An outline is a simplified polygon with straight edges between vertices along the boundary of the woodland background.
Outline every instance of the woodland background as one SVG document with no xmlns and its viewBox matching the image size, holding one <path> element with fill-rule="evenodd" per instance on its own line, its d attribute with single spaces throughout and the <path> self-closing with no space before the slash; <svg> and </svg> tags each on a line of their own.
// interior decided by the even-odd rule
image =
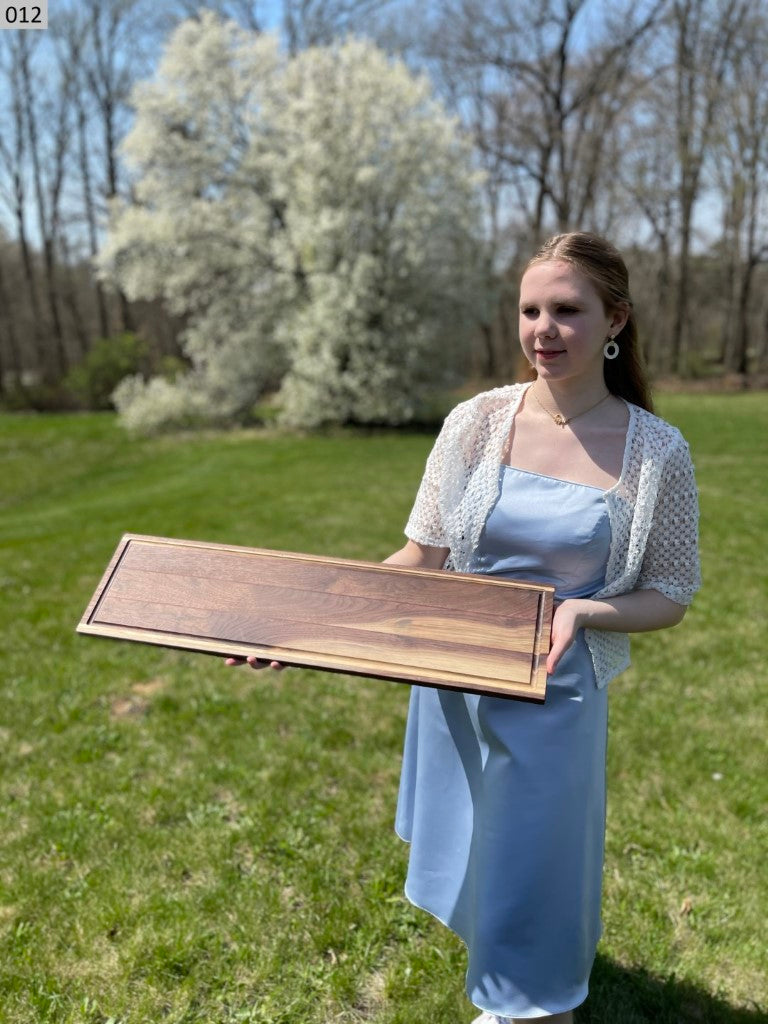
<svg viewBox="0 0 768 1024">
<path fill-rule="evenodd" d="M 392 0 L 291 0 L 275 3 L 218 0 L 206 6 L 251 32 L 276 31 L 288 55 L 360 35 L 429 77 L 435 94 L 458 119 L 484 177 L 478 188 L 482 211 L 477 260 L 481 283 L 461 349 L 451 354 L 453 379 L 506 380 L 516 372 L 516 282 L 522 264 L 540 239 L 557 230 L 593 229 L 612 238 L 627 253 L 649 366 L 655 378 L 693 379 L 735 387 L 761 386 L 768 372 L 768 203 L 768 8 L 759 0 L 541 0 L 448 0 L 444 3 L 410 4 Z M 135 199 L 135 184 L 120 147 L 133 123 L 132 91 L 137 82 L 152 77 L 172 31 L 184 20 L 205 17 L 197 5 L 179 0 L 154 5 L 144 0 L 51 0 L 48 32 L 0 32 L 0 402 L 7 408 L 58 409 L 108 406 L 111 388 L 127 372 L 174 374 L 189 361 L 180 340 L 185 317 L 158 298 L 136 301 L 94 273 L 94 258 L 107 237 L 109 204 Z"/>
</svg>

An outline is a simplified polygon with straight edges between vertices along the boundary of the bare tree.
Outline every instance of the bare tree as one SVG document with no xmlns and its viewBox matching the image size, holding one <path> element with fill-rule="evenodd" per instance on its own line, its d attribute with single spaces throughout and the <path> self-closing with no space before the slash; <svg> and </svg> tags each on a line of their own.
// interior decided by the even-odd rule
<svg viewBox="0 0 768 1024">
<path fill-rule="evenodd" d="M 515 287 L 522 253 L 529 253 L 547 232 L 582 227 L 616 234 L 616 220 L 623 211 L 614 170 L 616 126 L 635 99 L 641 80 L 639 50 L 646 59 L 667 0 L 656 0 L 642 6 L 605 0 L 547 0 L 534 6 L 507 0 L 452 0 L 438 7 L 409 15 L 408 24 L 421 17 L 415 34 L 424 41 L 420 49 L 411 44 L 409 58 L 427 67 L 441 94 L 458 113 L 475 142 L 478 162 L 485 172 L 484 189 L 488 248 L 488 294 L 496 299 L 492 322 L 481 322 L 479 333 L 482 373 L 494 376 L 507 373 L 514 346 L 517 297 Z"/>
<path fill-rule="evenodd" d="M 107 203 L 120 193 L 121 177 L 118 147 L 129 119 L 129 104 L 131 89 L 142 73 L 149 70 L 148 53 L 153 49 L 146 42 L 154 33 L 154 24 L 144 0 L 82 0 L 85 23 L 85 37 L 81 54 L 80 69 L 99 114 L 103 167 L 103 191 Z M 120 290 L 118 294 L 122 330 L 131 330 L 134 325 L 129 303 Z"/>
<path fill-rule="evenodd" d="M 23 272 L 24 287 L 31 312 L 30 351 L 30 363 L 45 378 L 52 377 L 47 341 L 47 326 L 41 298 L 33 249 L 29 237 L 28 213 L 31 200 L 28 187 L 28 155 L 29 143 L 24 100 L 22 61 L 22 47 L 27 45 L 24 41 L 26 33 L 6 33 L 4 38 L 5 48 L 1 70 L 6 84 L 4 94 L 8 99 L 8 107 L 4 112 L 4 130 L 0 137 L 0 160 L 3 166 L 3 184 L 0 195 L 8 205 L 15 227 L 20 261 Z"/>
<path fill-rule="evenodd" d="M 309 46 L 326 45 L 350 33 L 371 36 L 371 27 L 378 23 L 388 8 L 397 6 L 396 0 L 283 0 L 280 6 L 254 0 L 208 0 L 205 8 L 252 31 L 282 30 L 288 51 L 293 55 Z M 167 10 L 167 28 L 171 27 L 179 17 L 196 18 L 200 17 L 201 5 L 195 0 L 176 0 Z"/>
<path fill-rule="evenodd" d="M 527 230 L 534 240 L 551 228 L 562 229 L 589 221 L 599 200 L 599 186 L 604 172 L 603 143 L 635 88 L 630 73 L 637 48 L 658 21 L 665 0 L 648 4 L 639 17 L 633 4 L 617 9 L 605 2 L 597 6 L 585 0 L 548 0 L 534 8 L 525 9 L 510 0 L 455 0 L 446 7 L 432 34 L 430 56 L 441 63 L 481 150 L 495 167 L 498 180 L 508 186 Z"/>
<path fill-rule="evenodd" d="M 379 17 L 385 8 L 392 5 L 392 0 L 282 0 L 282 25 L 289 52 L 294 53 L 309 46 L 330 44 L 335 38 L 349 34 L 365 31 L 372 19 Z"/>
<path fill-rule="evenodd" d="M 57 95 L 43 95 L 40 76 L 34 76 L 30 61 L 30 48 L 25 34 L 20 34 L 19 57 L 20 81 L 24 121 L 27 135 L 37 211 L 38 229 L 42 242 L 45 286 L 52 338 L 55 372 L 62 377 L 70 366 L 64 336 L 57 279 L 57 246 L 59 239 L 62 191 L 70 133 L 69 115 L 72 80 L 70 75 L 59 81 Z M 40 119 L 49 127 L 50 146 L 47 152 L 43 152 L 44 143 L 39 124 Z M 40 95 L 44 97 L 44 104 L 38 109 Z"/>
<path fill-rule="evenodd" d="M 673 372 L 678 373 L 683 369 L 686 326 L 689 318 L 690 272 L 695 206 L 701 195 L 702 177 L 723 98 L 723 86 L 735 45 L 754 0 L 674 0 L 669 24 L 673 32 L 677 153 L 679 222 L 675 310 L 670 341 L 670 361 Z"/>
<path fill-rule="evenodd" d="M 630 238 L 633 231 L 637 247 L 649 248 L 651 280 L 642 282 L 645 286 L 652 285 L 652 301 L 645 301 L 644 356 L 651 372 L 668 371 L 667 358 L 673 311 L 674 273 L 674 249 L 678 228 L 674 111 L 670 110 L 669 98 L 671 68 L 659 68 L 654 76 L 639 82 L 634 102 L 622 118 L 617 135 L 617 147 L 620 153 L 614 162 L 614 174 L 626 205 L 624 238 Z"/>
<path fill-rule="evenodd" d="M 209 0 L 203 5 L 197 0 L 176 0 L 175 3 L 165 5 L 165 18 L 162 27 L 168 32 L 182 19 L 199 18 L 203 9 L 214 11 L 226 20 L 232 20 L 243 27 L 255 32 L 262 32 L 267 26 L 267 4 L 256 0 Z"/>
<path fill-rule="evenodd" d="M 58 51 L 58 61 L 60 74 L 66 75 L 68 69 L 73 81 L 72 99 L 76 141 L 76 172 L 79 179 L 78 184 L 82 199 L 82 216 L 84 220 L 87 255 L 93 260 L 98 250 L 100 226 L 104 218 L 105 210 L 104 203 L 99 201 L 94 182 L 93 157 L 90 135 L 93 113 L 93 97 L 89 92 L 85 74 L 86 60 L 84 52 L 88 40 L 87 23 L 81 11 L 74 9 L 61 14 L 59 22 L 60 44 Z M 93 288 L 100 337 L 106 338 L 111 333 L 107 300 L 100 280 L 94 275 Z"/>
<path fill-rule="evenodd" d="M 727 256 L 729 301 L 724 310 L 722 360 L 725 369 L 746 376 L 749 370 L 749 347 L 755 324 L 752 314 L 755 272 L 758 265 L 768 259 L 768 225 L 765 206 L 768 195 L 768 18 L 765 11 L 757 9 L 752 12 L 745 31 L 740 34 L 726 82 L 723 103 L 724 115 L 716 137 L 717 175 L 724 206 L 723 246 Z"/>
<path fill-rule="evenodd" d="M 4 314 L 0 319 L 0 394 L 6 394 L 8 378 L 12 378 L 12 389 L 22 394 L 25 390 L 24 375 L 24 365 L 19 340 L 14 304 L 12 300 L 11 291 L 6 279 L 5 258 L 11 247 L 3 242 L 0 252 L 0 306 Z"/>
<path fill-rule="evenodd" d="M 150 67 L 148 56 L 156 40 L 146 22 L 140 0 L 87 1 L 60 8 L 46 38 L 30 33 L 1 33 L 0 40 L 0 208 L 6 206 L 16 245 L 25 301 L 22 309 L 15 301 L 12 309 L 21 318 L 13 333 L 13 343 L 21 347 L 22 367 L 34 370 L 46 387 L 60 381 L 74 360 L 82 357 L 97 334 L 110 334 L 110 304 L 98 280 L 83 274 L 83 260 L 95 255 L 105 226 L 108 200 L 123 186 L 117 147 L 130 121 L 129 93 L 135 80 Z M 118 295 L 119 314 L 115 319 L 130 327 L 131 311 L 123 296 Z M 13 362 L 8 356 L 5 366 L 13 372 Z M 6 353 L 11 344 L 6 331 Z"/>
</svg>

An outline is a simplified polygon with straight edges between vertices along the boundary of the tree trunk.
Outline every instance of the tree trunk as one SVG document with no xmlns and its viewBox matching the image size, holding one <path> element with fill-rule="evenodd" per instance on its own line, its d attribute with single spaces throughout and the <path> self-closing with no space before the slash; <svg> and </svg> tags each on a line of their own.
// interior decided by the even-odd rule
<svg viewBox="0 0 768 1024">
<path fill-rule="evenodd" d="M 14 375 L 15 389 L 24 394 L 25 390 L 23 375 L 23 368 L 10 297 L 6 285 L 2 263 L 0 261 L 0 306 L 4 312 L 4 316 L 0 320 L 3 327 L 9 355 L 10 371 Z M 0 389 L 4 395 L 8 391 L 5 387 L 4 362 L 0 370 Z"/>
<path fill-rule="evenodd" d="M 77 118 L 79 161 L 84 205 L 88 234 L 90 257 L 94 259 L 98 251 L 98 233 L 87 141 L 87 123 L 84 105 L 78 91 L 77 104 Z M 104 291 L 98 278 L 94 274 L 94 286 L 100 337 L 107 338 L 110 332 L 108 311 Z"/>
<path fill-rule="evenodd" d="M 45 321 L 38 290 L 34 265 L 26 234 L 26 228 L 23 209 L 18 206 L 16 210 L 19 249 L 31 314 L 31 335 L 33 355 L 35 367 L 43 381 L 50 381 L 49 355 L 44 340 Z"/>
<path fill-rule="evenodd" d="M 485 322 L 478 323 L 478 331 L 482 344 L 482 364 L 480 368 L 480 374 L 484 379 L 489 380 L 495 379 L 498 371 L 494 342 L 492 324 Z"/>
<path fill-rule="evenodd" d="M 750 340 L 749 313 L 754 275 L 756 264 L 755 260 L 751 258 L 745 264 L 740 283 L 738 303 L 737 323 L 730 367 L 735 373 L 747 377 L 749 370 L 749 352 Z"/>
<path fill-rule="evenodd" d="M 690 201 L 685 200 L 682 212 L 679 245 L 678 268 L 675 295 L 674 315 L 669 350 L 668 368 L 674 374 L 679 374 L 683 369 L 684 335 L 687 323 L 690 280 L 690 255 L 692 200 L 692 195 Z"/>
<path fill-rule="evenodd" d="M 656 275 L 658 302 L 654 311 L 653 328 L 646 336 L 643 347 L 643 354 L 645 363 L 651 375 L 664 369 L 662 358 L 659 353 L 664 351 L 659 341 L 667 336 L 669 309 L 671 289 L 671 264 L 668 240 L 664 237 L 659 240 L 660 248 L 660 261 Z"/>
<path fill-rule="evenodd" d="M 77 285 L 73 272 L 72 263 L 66 239 L 62 236 L 61 241 L 63 261 L 63 274 L 66 284 L 63 296 L 63 301 L 70 314 L 71 320 L 78 343 L 80 357 L 84 358 L 90 348 L 88 332 L 78 300 Z"/>
<path fill-rule="evenodd" d="M 54 246 L 55 239 L 52 229 L 53 212 L 47 209 L 43 185 L 39 141 L 35 108 L 27 48 L 23 45 L 20 49 L 20 65 L 26 126 L 32 164 L 35 194 L 40 231 L 43 241 L 43 250 L 45 274 L 45 289 L 47 298 L 54 352 L 54 367 L 58 376 L 63 376 L 68 370 L 68 361 L 60 313 L 56 282 L 56 266 Z"/>
</svg>

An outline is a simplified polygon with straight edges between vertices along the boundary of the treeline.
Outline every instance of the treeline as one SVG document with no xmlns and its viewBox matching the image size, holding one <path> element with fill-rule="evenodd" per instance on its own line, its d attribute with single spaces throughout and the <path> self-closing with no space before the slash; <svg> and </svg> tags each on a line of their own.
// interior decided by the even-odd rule
<svg viewBox="0 0 768 1024">
<path fill-rule="evenodd" d="M 358 33 L 426 73 L 471 140 L 483 176 L 482 286 L 474 304 L 466 369 L 485 378 L 504 378 L 516 368 L 516 291 L 519 267 L 540 240 L 554 231 L 585 227 L 614 238 L 629 256 L 648 360 L 653 374 L 702 377 L 736 375 L 745 382 L 760 382 L 768 371 L 768 307 L 765 266 L 768 250 L 768 10 L 762 0 L 542 0 L 447 0 L 438 4 L 341 0 L 284 0 L 277 26 L 263 24 L 258 3 L 225 0 L 207 5 L 256 34 L 275 27 L 291 54 Z M 152 4 L 146 0 L 80 0 L 51 9 L 49 31 L 0 33 L 0 402 L 37 408 L 104 404 L 119 376 L 131 372 L 156 373 L 183 362 L 178 340 L 185 313 L 171 315 L 161 300 L 138 303 L 98 279 L 92 261 L 106 238 L 110 204 L 118 198 L 131 202 L 133 185 L 119 148 L 132 123 L 131 93 L 136 83 L 152 75 L 170 32 L 185 18 L 201 16 L 194 3 Z"/>
</svg>

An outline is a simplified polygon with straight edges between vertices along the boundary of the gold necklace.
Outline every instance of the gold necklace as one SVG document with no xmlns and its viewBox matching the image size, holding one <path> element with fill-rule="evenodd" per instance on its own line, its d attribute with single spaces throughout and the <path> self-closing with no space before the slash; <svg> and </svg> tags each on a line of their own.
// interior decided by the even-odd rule
<svg viewBox="0 0 768 1024">
<path fill-rule="evenodd" d="M 563 427 L 575 419 L 594 409 L 608 399 L 612 393 L 606 393 L 600 400 L 589 407 L 571 416 L 566 418 L 560 412 L 554 414 L 547 409 L 539 400 L 534 387 L 532 387 L 531 392 L 538 405 L 558 426 Z"/>
</svg>

